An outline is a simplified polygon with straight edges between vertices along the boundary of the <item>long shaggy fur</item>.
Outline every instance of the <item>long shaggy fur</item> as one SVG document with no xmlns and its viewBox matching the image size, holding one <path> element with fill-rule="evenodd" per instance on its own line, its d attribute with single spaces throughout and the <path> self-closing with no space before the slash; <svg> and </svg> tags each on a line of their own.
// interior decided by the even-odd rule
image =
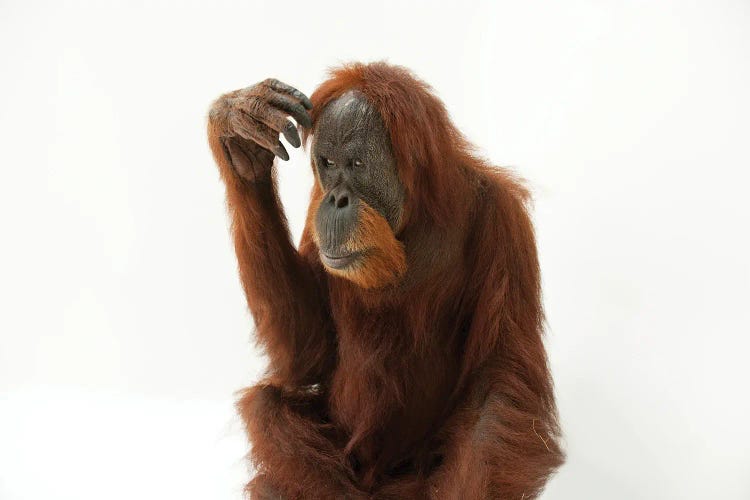
<svg viewBox="0 0 750 500">
<path fill-rule="evenodd" d="M 238 406 L 253 446 L 251 457 L 258 472 L 248 488 L 254 498 L 325 499 L 337 498 L 414 499 L 532 499 L 540 493 L 547 479 L 563 461 L 552 383 L 542 340 L 543 316 L 536 246 L 527 207 L 528 193 L 519 180 L 506 170 L 493 167 L 473 154 L 471 147 L 450 121 L 445 108 L 428 87 L 403 68 L 376 63 L 347 65 L 334 71 L 312 96 L 314 122 L 325 105 L 351 88 L 362 92 L 381 115 L 388 131 L 407 199 L 403 220 L 394 238 L 405 248 L 405 266 L 399 280 L 387 287 L 368 288 L 322 270 L 310 216 L 297 254 L 288 242 L 288 232 L 274 195 L 261 200 L 256 188 L 237 183 L 223 164 L 241 273 L 261 342 L 269 352 L 271 363 L 268 379 L 244 392 Z M 316 184 L 310 199 L 314 208 L 323 193 Z"/>
</svg>

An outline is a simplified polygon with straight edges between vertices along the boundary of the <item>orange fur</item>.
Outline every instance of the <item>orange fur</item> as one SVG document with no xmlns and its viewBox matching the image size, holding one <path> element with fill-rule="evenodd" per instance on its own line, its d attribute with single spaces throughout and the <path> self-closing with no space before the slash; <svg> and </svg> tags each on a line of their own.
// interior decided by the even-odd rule
<svg viewBox="0 0 750 500">
<path fill-rule="evenodd" d="M 361 252 L 363 256 L 349 267 L 343 269 L 325 268 L 329 273 L 345 278 L 366 289 L 382 287 L 395 283 L 402 277 L 406 270 L 406 259 L 403 244 L 397 240 L 386 219 L 364 201 L 360 199 L 357 217 L 357 227 L 345 244 L 345 248 L 349 253 Z M 319 246 L 318 233 L 313 223 L 310 229 L 315 243 Z M 309 213 L 314 213 L 322 199 L 309 209 Z"/>
<path fill-rule="evenodd" d="M 542 338 L 543 322 L 540 276 L 534 233 L 527 207 L 528 193 L 518 178 L 476 156 L 429 87 L 402 68 L 378 63 L 348 65 L 334 71 L 311 97 L 313 121 L 327 104 L 351 88 L 362 92 L 383 118 L 406 194 L 405 215 L 396 234 L 365 206 L 360 213 L 360 229 L 350 249 L 375 248 L 379 252 L 343 277 L 326 272 L 319 258 L 311 216 L 322 194 L 316 183 L 299 251 L 293 248 L 273 184 L 258 186 L 237 179 L 215 136 L 209 138 L 226 183 L 241 277 L 258 330 L 258 337 L 270 355 L 270 374 L 261 384 L 244 392 L 238 407 L 253 445 L 252 458 L 259 473 L 247 488 L 253 498 L 317 499 L 533 499 L 541 492 L 547 479 L 563 461 L 553 389 Z M 397 274 L 401 277 L 385 286 L 374 286 Z M 209 134 L 219 134 L 222 127 L 215 125 Z"/>
</svg>

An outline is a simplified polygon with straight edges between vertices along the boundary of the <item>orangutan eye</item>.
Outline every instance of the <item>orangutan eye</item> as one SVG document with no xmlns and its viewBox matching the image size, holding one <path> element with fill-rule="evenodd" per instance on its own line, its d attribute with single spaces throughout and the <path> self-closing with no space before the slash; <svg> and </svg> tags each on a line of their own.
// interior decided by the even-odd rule
<svg viewBox="0 0 750 500">
<path fill-rule="evenodd" d="M 331 160 L 325 157 L 321 157 L 321 164 L 325 166 L 326 167 L 331 167 L 335 165 L 335 163 Z"/>
</svg>

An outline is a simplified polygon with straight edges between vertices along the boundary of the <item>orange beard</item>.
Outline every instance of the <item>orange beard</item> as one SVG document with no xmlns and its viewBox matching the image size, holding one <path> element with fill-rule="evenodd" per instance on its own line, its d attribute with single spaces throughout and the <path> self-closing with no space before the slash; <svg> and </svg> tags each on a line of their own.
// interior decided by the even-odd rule
<svg viewBox="0 0 750 500">
<path fill-rule="evenodd" d="M 360 257 L 345 269 L 334 269 L 324 265 L 326 271 L 332 274 L 349 280 L 361 287 L 369 289 L 383 287 L 394 283 L 402 277 L 406 270 L 406 257 L 403 244 L 397 240 L 386 219 L 379 214 L 376 210 L 360 199 L 359 204 L 357 225 L 344 246 L 347 252 L 353 253 L 357 252 L 361 253 Z M 320 249 L 319 235 L 312 220 L 307 220 L 315 242 Z M 315 210 L 310 210 L 308 214 L 317 213 L 317 205 Z M 321 197 L 316 205 L 323 201 Z"/>
</svg>

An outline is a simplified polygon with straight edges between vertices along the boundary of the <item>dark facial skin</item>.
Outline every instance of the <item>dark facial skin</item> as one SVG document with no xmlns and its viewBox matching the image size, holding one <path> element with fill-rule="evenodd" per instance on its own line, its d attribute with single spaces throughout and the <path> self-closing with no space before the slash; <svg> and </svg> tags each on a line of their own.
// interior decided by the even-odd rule
<svg viewBox="0 0 750 500">
<path fill-rule="evenodd" d="M 321 257 L 330 268 L 343 269 L 356 260 L 358 256 L 348 252 L 344 247 L 359 223 L 359 208 L 363 201 L 384 218 L 395 233 L 398 229 L 403 209 L 404 190 L 399 178 L 388 135 L 380 116 L 360 92 L 349 91 L 327 105 L 319 118 L 313 136 L 312 155 L 325 196 L 316 215 L 316 226 L 320 241 Z"/>
</svg>

